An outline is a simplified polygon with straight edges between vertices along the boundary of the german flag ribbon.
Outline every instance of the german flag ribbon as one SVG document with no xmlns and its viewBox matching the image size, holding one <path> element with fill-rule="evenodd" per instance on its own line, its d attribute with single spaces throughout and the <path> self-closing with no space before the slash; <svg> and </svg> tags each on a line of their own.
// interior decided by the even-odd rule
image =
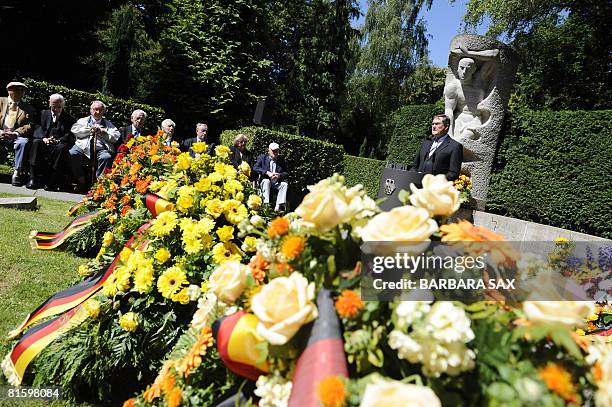
<svg viewBox="0 0 612 407">
<path fill-rule="evenodd" d="M 106 270 L 89 277 L 78 284 L 68 288 L 52 296 L 26 317 L 25 321 L 16 329 L 9 334 L 9 338 L 14 338 L 21 334 L 24 330 L 42 319 L 63 313 L 63 314 L 30 328 L 22 337 L 2 363 L 2 367 L 8 377 L 11 377 L 11 384 L 18 385 L 21 381 L 28 365 L 45 347 L 61 334 L 68 331 L 82 322 L 87 318 L 87 314 L 81 305 L 85 301 L 98 291 L 113 273 L 117 266 L 121 255 L 119 253 Z M 151 224 L 147 222 L 139 228 L 135 234 L 126 242 L 125 247 L 132 247 L 136 240 Z M 155 203 L 162 198 L 156 197 L 152 201 L 156 207 L 156 211 L 151 213 L 155 217 L 165 209 L 172 208 L 171 204 L 162 202 Z M 146 240 L 138 242 L 137 250 L 145 250 L 148 242 Z"/>
<path fill-rule="evenodd" d="M 218 350 L 221 359 L 229 370 L 241 376 L 255 381 L 260 375 L 265 374 L 269 371 L 268 365 L 264 358 L 260 358 L 261 352 L 258 345 L 262 344 L 266 341 L 256 333 L 256 327 L 259 321 L 255 315 L 247 313 L 243 311 L 239 311 L 229 316 L 217 320 L 213 325 L 213 334 L 216 340 Z"/>
<path fill-rule="evenodd" d="M 330 290 L 321 288 L 317 296 L 317 305 L 319 316 L 312 324 L 306 347 L 300 356 L 297 362 L 292 382 L 293 382 L 291 394 L 288 403 L 288 407 L 317 407 L 321 405 L 317 395 L 317 389 L 320 382 L 330 376 L 341 376 L 348 377 L 348 368 L 344 351 L 340 322 L 336 313 Z"/>
<path fill-rule="evenodd" d="M 66 240 L 70 236 L 87 225 L 90 221 L 100 213 L 100 211 L 95 211 L 80 215 L 79 215 L 63 229 L 58 232 L 44 232 L 32 231 L 30 235 L 33 249 L 44 250 L 50 250 L 55 249 L 62 245 Z"/>
<path fill-rule="evenodd" d="M 170 211 L 174 209 L 174 205 L 170 202 L 169 202 L 157 195 L 153 194 L 147 194 L 145 197 L 145 204 L 147 208 L 153 216 L 155 218 L 161 213 L 166 211 Z"/>
</svg>

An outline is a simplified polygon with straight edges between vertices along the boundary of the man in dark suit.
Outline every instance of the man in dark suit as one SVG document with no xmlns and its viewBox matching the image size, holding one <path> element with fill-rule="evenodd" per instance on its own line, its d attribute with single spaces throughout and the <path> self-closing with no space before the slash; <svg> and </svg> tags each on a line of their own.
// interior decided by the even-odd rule
<svg viewBox="0 0 612 407">
<path fill-rule="evenodd" d="M 208 154 L 212 154 L 214 150 L 215 144 L 211 142 L 208 142 L 208 128 L 207 124 L 202 123 L 198 123 L 196 126 L 196 137 L 185 139 L 181 144 L 181 151 L 189 152 L 192 157 L 196 157 L 200 154 L 195 153 L 191 148 L 194 143 L 198 142 L 202 142 L 207 143 L 208 147 L 206 153 Z"/>
<path fill-rule="evenodd" d="M 27 87 L 24 83 L 18 82 L 11 82 L 7 85 L 8 97 L 0 97 L 0 143 L 2 148 L 13 148 L 15 153 L 15 169 L 12 179 L 12 184 L 16 186 L 21 186 L 27 181 L 28 151 L 31 137 L 35 120 L 36 112 L 34 108 L 21 100 L 25 93 Z"/>
<path fill-rule="evenodd" d="M 70 172 L 69 161 L 70 157 L 68 152 L 74 144 L 75 137 L 71 132 L 71 128 L 76 120 L 64 110 L 65 100 L 61 94 L 52 94 L 49 99 L 49 110 L 41 111 L 41 124 L 35 128 L 30 153 L 30 179 L 26 187 L 30 189 L 38 189 L 45 178 L 44 174 L 48 174 L 45 190 L 55 190 L 62 184 L 67 183 Z"/>
<path fill-rule="evenodd" d="M 270 193 L 272 188 L 278 191 L 275 207 L 275 211 L 280 214 L 284 214 L 286 210 L 286 198 L 288 187 L 287 179 L 288 173 L 285 168 L 284 162 L 279 155 L 279 145 L 274 142 L 269 145 L 268 154 L 263 154 L 258 157 L 253 169 L 258 173 L 259 177 L 258 183 L 264 196 L 264 203 L 270 204 Z"/>
<path fill-rule="evenodd" d="M 432 122 L 431 138 L 424 139 L 413 164 L 412 169 L 422 173 L 431 174 L 444 174 L 448 180 L 452 181 L 457 179 L 460 173 L 463 156 L 463 146 L 448 135 L 448 130 L 450 126 L 450 120 L 445 114 L 440 114 L 433 117 Z"/>
<path fill-rule="evenodd" d="M 129 139 L 130 134 L 134 137 L 145 135 L 145 130 L 144 128 L 147 115 L 143 110 L 139 109 L 133 111 L 131 115 L 131 125 L 126 126 L 119 128 L 120 137 L 117 143 L 117 148 L 121 145 L 126 143 Z"/>
</svg>

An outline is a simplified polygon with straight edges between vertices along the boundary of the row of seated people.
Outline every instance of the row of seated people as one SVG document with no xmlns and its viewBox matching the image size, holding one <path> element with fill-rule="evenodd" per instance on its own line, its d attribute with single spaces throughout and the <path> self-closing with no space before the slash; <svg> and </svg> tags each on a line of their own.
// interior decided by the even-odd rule
<svg viewBox="0 0 612 407">
<path fill-rule="evenodd" d="M 76 189 L 82 192 L 86 189 L 91 176 L 99 177 L 105 169 L 111 167 L 117 150 L 128 138 L 130 134 L 137 136 L 145 133 L 146 112 L 136 109 L 131 116 L 131 124 L 124 127 L 118 128 L 109 120 L 104 117 L 106 107 L 102 101 L 94 101 L 90 107 L 90 115 L 76 120 L 65 111 L 65 98 L 60 94 L 52 94 L 49 99 L 49 108 L 37 115 L 34 108 L 21 100 L 25 93 L 26 85 L 19 82 L 12 82 L 7 86 L 8 98 L 0 98 L 0 144 L 7 149 L 11 147 L 15 153 L 15 170 L 12 177 L 12 184 L 18 186 L 25 184 L 28 188 L 37 189 L 44 185 L 46 190 L 57 190 L 63 187 L 68 188 L 76 181 Z M 199 123 L 196 126 L 196 136 L 185 140 L 178 144 L 182 151 L 190 151 L 191 145 L 197 141 L 206 141 L 208 129 L 207 124 Z M 164 144 L 171 145 L 174 141 L 175 123 L 170 119 L 166 119 L 161 123 L 165 136 Z M 210 144 L 209 149 L 214 148 L 214 144 Z M 95 153 L 95 161 L 91 158 Z"/>
<path fill-rule="evenodd" d="M 33 107 L 22 101 L 27 86 L 20 82 L 12 82 L 7 85 L 8 97 L 0 98 L 0 143 L 6 147 L 12 146 L 15 152 L 15 168 L 11 184 L 18 186 L 27 183 L 27 188 L 36 189 L 44 185 L 46 190 L 55 190 L 72 185 L 72 180 L 76 181 L 76 189 L 83 193 L 88 185 L 88 172 L 98 178 L 106 169 L 111 167 L 119 146 L 128 140 L 129 135 L 137 136 L 145 134 L 146 111 L 136 109 L 131 116 L 131 124 L 120 128 L 104 117 L 106 107 L 102 101 L 93 101 L 90 107 L 90 115 L 76 120 L 65 111 L 65 98 L 60 94 L 52 94 L 49 99 L 49 108 L 38 115 Z M 232 164 L 238 168 L 244 160 L 253 170 L 253 180 L 261 189 L 265 204 L 270 204 L 270 190 L 278 191 L 275 207 L 276 212 L 286 211 L 287 179 L 288 175 L 285 164 L 279 153 L 279 144 L 274 142 L 269 145 L 267 154 L 261 154 L 255 161 L 253 154 L 246 148 L 248 140 L 244 134 L 239 134 L 230 148 Z M 190 147 L 196 142 L 207 142 L 208 126 L 199 122 L 196 126 L 196 135 L 179 143 L 180 150 L 192 152 Z M 166 119 L 161 123 L 165 145 L 172 145 L 174 138 L 175 123 L 170 119 Z M 215 143 L 208 143 L 208 152 L 212 153 Z"/>
</svg>

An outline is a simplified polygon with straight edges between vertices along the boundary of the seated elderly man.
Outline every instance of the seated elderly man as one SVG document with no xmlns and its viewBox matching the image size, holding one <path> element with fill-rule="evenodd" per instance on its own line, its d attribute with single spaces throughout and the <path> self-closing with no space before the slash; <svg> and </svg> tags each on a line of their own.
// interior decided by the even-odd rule
<svg viewBox="0 0 612 407">
<path fill-rule="evenodd" d="M 211 155 L 215 147 L 215 143 L 209 142 L 208 139 L 208 128 L 207 124 L 201 123 L 196 123 L 196 137 L 185 139 L 181 144 L 181 151 L 189 152 L 192 157 L 196 157 L 200 156 L 192 150 L 193 144 L 197 142 L 203 142 L 208 145 L 206 153 Z"/>
<path fill-rule="evenodd" d="M 174 134 L 176 125 L 175 122 L 170 119 L 164 119 L 161 124 L 161 127 L 164 134 L 163 138 L 164 136 L 163 144 L 167 146 L 172 146 L 172 143 L 175 142 L 174 138 Z"/>
<path fill-rule="evenodd" d="M 21 186 L 27 181 L 28 152 L 29 144 L 33 129 L 33 125 L 36 112 L 34 108 L 21 100 L 25 93 L 27 86 L 20 82 L 11 82 L 7 85 L 8 97 L 0 97 L 0 143 L 2 148 L 13 148 L 15 153 L 15 169 L 12 179 L 12 184 L 16 186 Z"/>
<path fill-rule="evenodd" d="M 120 137 L 117 143 L 117 149 L 121 144 L 125 144 L 128 140 L 130 135 L 134 137 L 141 136 L 145 136 L 145 130 L 144 128 L 147 116 L 146 112 L 140 109 L 137 109 L 132 112 L 130 120 L 132 121 L 130 125 L 119 128 Z"/>
<path fill-rule="evenodd" d="M 38 189 L 41 185 L 44 178 L 46 178 L 45 190 L 55 190 L 68 181 L 67 176 L 71 172 L 68 164 L 70 160 L 69 151 L 74 144 L 74 136 L 70 131 L 76 120 L 64 110 L 65 104 L 64 97 L 60 94 L 52 94 L 49 99 L 49 109 L 41 111 L 41 123 L 34 132 L 30 154 L 30 179 L 27 185 L 28 189 Z"/>
<path fill-rule="evenodd" d="M 279 154 L 279 145 L 274 142 L 269 145 L 268 153 L 260 155 L 257 159 L 253 169 L 259 176 L 259 184 L 264 196 L 264 203 L 270 204 L 270 193 L 272 188 L 278 191 L 275 207 L 275 211 L 280 214 L 284 214 L 286 210 L 286 198 L 288 187 L 286 180 L 289 175 L 285 168 L 284 162 Z"/>
<path fill-rule="evenodd" d="M 78 184 L 77 188 L 80 192 L 84 192 L 87 183 L 84 175 L 83 166 L 88 164 L 92 154 L 92 147 L 95 152 L 95 170 L 94 168 L 96 177 L 100 177 L 106 168 L 110 168 L 113 162 L 115 151 L 115 143 L 119 140 L 120 134 L 115 125 L 103 116 L 107 108 L 104 103 L 100 101 L 93 101 L 90 107 L 90 116 L 79 119 L 70 129 L 76 138 L 75 144 L 69 151 L 72 170 L 73 175 L 76 179 Z"/>
</svg>

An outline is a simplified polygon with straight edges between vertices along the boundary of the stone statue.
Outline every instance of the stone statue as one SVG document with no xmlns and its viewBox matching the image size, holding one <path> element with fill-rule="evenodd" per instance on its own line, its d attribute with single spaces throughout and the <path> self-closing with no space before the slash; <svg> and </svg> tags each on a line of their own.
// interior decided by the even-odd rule
<svg viewBox="0 0 612 407">
<path fill-rule="evenodd" d="M 449 60 L 450 71 L 447 75 L 444 91 L 445 113 L 451 120 L 449 135 L 464 145 L 464 160 L 463 171 L 471 175 L 474 183 L 472 195 L 476 200 L 479 208 L 483 210 L 486 197 L 491 169 L 499 135 L 502 129 L 504 115 L 519 60 L 517 54 L 508 46 L 492 38 L 470 34 L 457 36 L 451 41 Z"/>
</svg>

